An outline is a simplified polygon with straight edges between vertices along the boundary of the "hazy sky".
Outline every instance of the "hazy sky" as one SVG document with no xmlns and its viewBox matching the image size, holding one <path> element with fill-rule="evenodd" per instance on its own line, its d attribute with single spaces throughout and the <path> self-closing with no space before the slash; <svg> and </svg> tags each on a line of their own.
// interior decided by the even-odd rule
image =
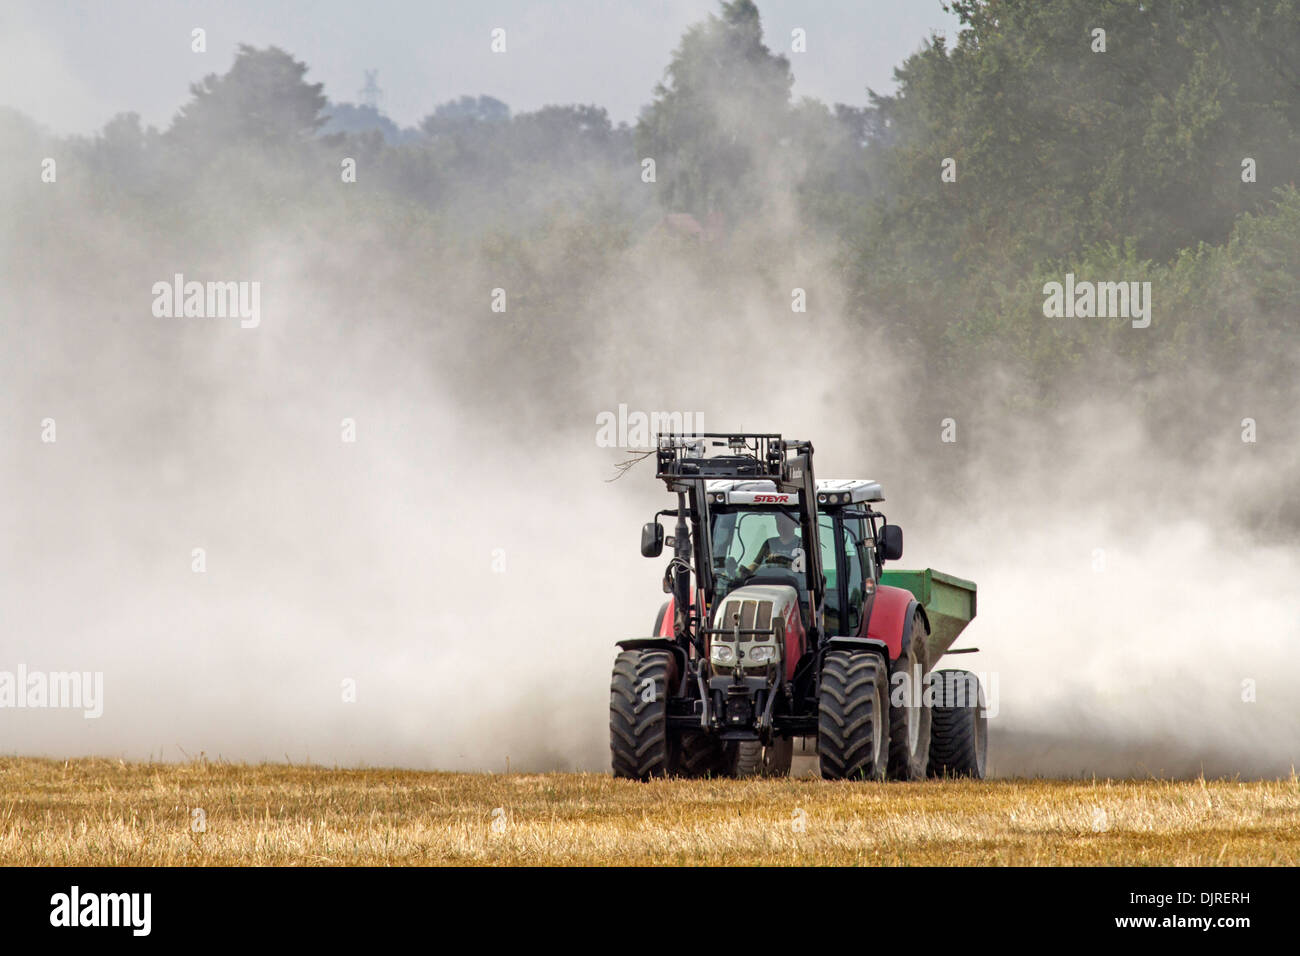
<svg viewBox="0 0 1300 956">
<path fill-rule="evenodd" d="M 260 0 L 6 0 L 0 8 L 0 105 L 16 107 L 57 133 L 93 132 L 119 111 L 138 111 L 146 123 L 164 127 L 188 97 L 188 85 L 209 73 L 225 73 L 238 43 L 281 46 L 309 65 L 308 80 L 323 83 L 331 101 L 357 101 L 366 68 L 378 68 L 384 110 L 401 125 L 413 125 L 438 103 L 463 94 L 490 93 L 520 112 L 552 103 L 598 103 L 616 120 L 632 121 L 649 98 L 686 26 L 719 9 L 716 0 L 621 2 L 610 0 L 424 0 L 306 0 L 270 3 Z M 957 21 L 934 0 L 759 0 L 768 46 L 792 56 L 796 96 L 809 95 L 827 102 L 865 103 L 865 89 L 892 90 L 892 70 L 934 30 L 952 38 Z M 506 29 L 507 53 L 490 53 L 490 33 L 495 26 Z M 207 53 L 191 52 L 191 31 L 198 26 L 207 31 Z M 807 53 L 790 53 L 791 30 L 806 30 Z"/>
</svg>

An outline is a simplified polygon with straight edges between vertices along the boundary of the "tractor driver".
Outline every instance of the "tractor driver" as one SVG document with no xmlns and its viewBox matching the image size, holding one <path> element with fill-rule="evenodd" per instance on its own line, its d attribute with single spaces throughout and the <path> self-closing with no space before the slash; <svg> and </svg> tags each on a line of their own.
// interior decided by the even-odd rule
<svg viewBox="0 0 1300 956">
<path fill-rule="evenodd" d="M 789 567 L 793 564 L 795 553 L 802 545 L 802 540 L 798 533 L 798 524 L 794 519 L 783 513 L 777 512 L 775 519 L 779 536 L 768 538 L 761 547 L 754 561 L 743 569 L 751 576 L 760 566 L 767 564 L 783 567 Z"/>
</svg>

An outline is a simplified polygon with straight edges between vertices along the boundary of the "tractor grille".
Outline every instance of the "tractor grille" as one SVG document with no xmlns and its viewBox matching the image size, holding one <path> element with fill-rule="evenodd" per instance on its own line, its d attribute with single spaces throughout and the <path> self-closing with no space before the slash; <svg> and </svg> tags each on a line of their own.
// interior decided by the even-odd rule
<svg viewBox="0 0 1300 956">
<path fill-rule="evenodd" d="M 738 626 L 742 629 L 766 629 L 770 627 L 773 613 L 773 601 L 731 600 L 726 603 L 722 620 L 722 628 L 725 633 Z M 749 641 L 755 639 L 755 635 L 741 634 L 741 641 Z M 724 640 L 732 640 L 728 633 L 719 636 Z"/>
</svg>

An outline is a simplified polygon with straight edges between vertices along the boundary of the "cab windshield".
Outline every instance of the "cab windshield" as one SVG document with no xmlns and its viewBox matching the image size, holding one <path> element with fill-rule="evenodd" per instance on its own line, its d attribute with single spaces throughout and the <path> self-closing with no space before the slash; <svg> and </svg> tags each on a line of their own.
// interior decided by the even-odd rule
<svg viewBox="0 0 1300 956">
<path fill-rule="evenodd" d="M 714 510 L 713 515 L 713 566 L 718 600 L 759 573 L 771 583 L 784 578 L 797 589 L 805 612 L 808 598 L 806 570 L 798 511 L 793 509 L 772 509 L 739 508 Z M 833 518 L 822 513 L 819 517 L 819 537 L 827 589 L 826 612 L 838 616 L 838 576 L 840 563 L 837 559 Z"/>
</svg>

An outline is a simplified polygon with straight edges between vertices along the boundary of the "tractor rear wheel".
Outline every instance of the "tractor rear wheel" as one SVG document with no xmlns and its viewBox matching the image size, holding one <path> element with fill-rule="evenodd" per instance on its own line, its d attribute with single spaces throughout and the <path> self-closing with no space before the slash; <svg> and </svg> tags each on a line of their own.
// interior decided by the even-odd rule
<svg viewBox="0 0 1300 956">
<path fill-rule="evenodd" d="M 736 743 L 731 763 L 732 774 L 737 777 L 770 776 L 787 776 L 791 770 L 793 755 L 793 739 L 788 737 L 776 737 L 770 745 L 764 745 L 759 741 L 741 741 Z"/>
<path fill-rule="evenodd" d="M 932 686 L 929 692 L 934 699 L 928 773 L 932 777 L 966 777 L 977 779 L 985 779 L 987 748 L 987 717 L 982 689 L 975 674 L 962 670 L 940 670 L 931 675 Z"/>
<path fill-rule="evenodd" d="M 889 735 L 887 667 L 878 653 L 834 650 L 826 654 L 820 679 L 818 750 L 821 774 L 825 779 L 856 779 L 883 780 L 886 774 Z"/>
<path fill-rule="evenodd" d="M 658 650 L 621 651 L 615 661 L 611 683 L 610 714 L 610 735 L 613 774 L 618 777 L 642 780 L 667 774 L 669 767 L 667 720 L 668 679 L 672 660 L 669 652 Z"/>
<path fill-rule="evenodd" d="M 931 708 L 925 706 L 923 681 L 926 668 L 926 650 L 927 632 L 924 620 L 918 611 L 913 617 L 907 651 L 891 665 L 890 684 L 890 735 L 888 775 L 891 780 L 921 780 L 926 776 L 931 736 Z"/>
</svg>

